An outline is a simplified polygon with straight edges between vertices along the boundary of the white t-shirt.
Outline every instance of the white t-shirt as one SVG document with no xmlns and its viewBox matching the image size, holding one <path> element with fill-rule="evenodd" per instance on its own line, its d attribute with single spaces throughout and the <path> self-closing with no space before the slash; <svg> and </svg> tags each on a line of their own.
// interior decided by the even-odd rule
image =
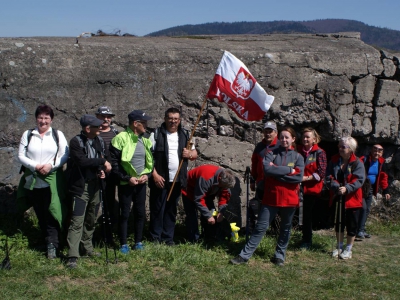
<svg viewBox="0 0 400 300">
<path fill-rule="evenodd" d="M 173 180 L 178 169 L 179 165 L 179 160 L 178 151 L 179 145 L 178 134 L 177 132 L 173 133 L 171 133 L 167 132 L 168 153 L 168 162 L 169 176 L 170 182 L 173 182 Z"/>
</svg>

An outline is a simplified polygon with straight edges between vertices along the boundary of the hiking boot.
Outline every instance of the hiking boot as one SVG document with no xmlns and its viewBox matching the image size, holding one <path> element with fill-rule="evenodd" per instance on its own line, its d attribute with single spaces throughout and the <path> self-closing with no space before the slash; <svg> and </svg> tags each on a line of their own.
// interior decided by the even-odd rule
<svg viewBox="0 0 400 300">
<path fill-rule="evenodd" d="M 87 257 L 93 257 L 91 258 L 96 257 L 100 257 L 103 255 L 99 252 L 92 251 L 92 252 L 87 253 Z"/>
<path fill-rule="evenodd" d="M 66 268 L 75 269 L 77 266 L 77 258 L 75 257 L 70 257 L 67 262 L 66 266 L 68 267 Z"/>
<path fill-rule="evenodd" d="M 338 249 L 334 249 L 332 253 L 332 258 L 337 258 L 339 253 Z M 340 254 L 341 254 L 343 250 L 341 248 L 340 250 Z"/>
<path fill-rule="evenodd" d="M 47 258 L 50 259 L 55 259 L 57 257 L 56 253 L 56 249 L 54 245 L 51 243 L 50 242 L 47 246 Z"/>
<path fill-rule="evenodd" d="M 137 250 L 144 250 L 144 246 L 141 242 L 137 242 L 139 243 L 136 243 L 134 249 Z"/>
<path fill-rule="evenodd" d="M 364 237 L 367 238 L 371 238 L 371 235 L 365 232 L 364 233 Z"/>
<path fill-rule="evenodd" d="M 273 257 L 271 260 L 272 263 L 277 266 L 284 266 L 284 260 L 283 260 L 279 258 Z"/>
<path fill-rule="evenodd" d="M 122 254 L 128 254 L 130 252 L 130 248 L 129 247 L 127 244 L 125 244 L 121 246 L 120 251 Z"/>
<path fill-rule="evenodd" d="M 230 263 L 234 265 L 246 264 L 247 262 L 247 260 L 243 259 L 239 254 L 238 256 L 230 260 Z"/>
<path fill-rule="evenodd" d="M 302 242 L 300 246 L 300 250 L 310 250 L 310 249 L 312 245 L 310 242 Z"/>
<path fill-rule="evenodd" d="M 345 260 L 347 259 L 351 259 L 352 257 L 352 251 L 350 251 L 346 249 L 346 250 L 343 251 L 339 256 L 340 258 Z"/>
</svg>

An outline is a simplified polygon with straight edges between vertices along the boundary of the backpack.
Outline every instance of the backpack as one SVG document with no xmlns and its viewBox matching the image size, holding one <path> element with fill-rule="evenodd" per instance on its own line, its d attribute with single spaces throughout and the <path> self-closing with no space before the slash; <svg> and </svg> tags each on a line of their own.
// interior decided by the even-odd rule
<svg viewBox="0 0 400 300">
<path fill-rule="evenodd" d="M 53 128 L 52 129 L 52 136 L 54 140 L 56 143 L 57 148 L 53 161 L 53 165 L 55 165 L 56 160 L 59 149 L 59 135 L 57 130 Z M 26 146 L 25 145 L 25 149 L 26 151 L 28 147 L 32 137 L 34 128 L 28 130 L 27 137 L 28 142 Z M 24 172 L 25 172 L 26 167 L 22 165 L 20 169 L 19 175 L 20 174 Z"/>
</svg>

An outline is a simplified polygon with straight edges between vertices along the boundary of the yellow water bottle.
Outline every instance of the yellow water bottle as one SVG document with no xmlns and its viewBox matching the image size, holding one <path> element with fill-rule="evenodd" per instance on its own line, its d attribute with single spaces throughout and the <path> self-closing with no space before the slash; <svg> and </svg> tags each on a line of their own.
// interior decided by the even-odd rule
<svg viewBox="0 0 400 300">
<path fill-rule="evenodd" d="M 236 226 L 236 223 L 230 223 L 232 233 L 231 231 L 231 241 L 236 242 L 240 241 L 239 240 L 239 233 L 238 235 L 240 228 Z"/>
</svg>

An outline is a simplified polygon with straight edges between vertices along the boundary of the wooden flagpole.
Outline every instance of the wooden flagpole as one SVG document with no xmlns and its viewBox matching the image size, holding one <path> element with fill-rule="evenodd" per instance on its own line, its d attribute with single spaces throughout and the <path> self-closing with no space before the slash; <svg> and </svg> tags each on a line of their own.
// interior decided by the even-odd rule
<svg viewBox="0 0 400 300">
<path fill-rule="evenodd" d="M 191 142 L 195 132 L 197 126 L 199 122 L 203 111 L 208 99 L 205 96 L 205 98 L 202 105 L 197 119 L 191 132 L 191 134 L 186 146 L 186 149 L 189 149 L 191 152 L 191 148 L 193 144 L 192 142 Z M 168 202 L 172 192 L 172 191 L 178 176 L 183 163 L 184 158 L 181 159 L 178 169 L 176 173 L 169 192 L 167 199 Z"/>
</svg>

